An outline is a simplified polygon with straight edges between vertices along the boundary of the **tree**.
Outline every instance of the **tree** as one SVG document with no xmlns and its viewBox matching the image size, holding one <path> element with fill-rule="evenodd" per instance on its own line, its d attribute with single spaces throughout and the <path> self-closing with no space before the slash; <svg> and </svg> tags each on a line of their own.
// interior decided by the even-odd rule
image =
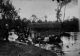
<svg viewBox="0 0 80 56">
<path fill-rule="evenodd" d="M 32 22 L 28 19 L 27 22 L 29 24 Z"/>
<path fill-rule="evenodd" d="M 27 24 L 28 26 L 27 20 L 28 19 L 24 18 L 21 20 L 20 16 L 19 16 L 17 11 L 16 11 L 14 7 L 10 1 L 11 0 L 0 0 L 0 11 L 2 19 L 0 19 L 0 40 L 3 40 L 5 37 L 8 41 L 8 32 L 13 29 L 16 30 L 16 31 L 18 34 L 20 36 L 19 34 L 22 33 L 23 34 L 22 39 L 24 39 L 23 41 L 27 42 L 25 40 L 25 38 L 25 37 L 27 33 L 26 34 L 27 30 L 26 31 L 27 27 Z"/>
<path fill-rule="evenodd" d="M 79 32 L 79 23 L 78 18 L 74 17 L 73 18 L 69 20 L 65 20 L 63 23 L 63 28 L 64 26 L 63 30 L 67 32 Z"/>
<path fill-rule="evenodd" d="M 45 18 L 45 22 L 47 22 L 47 15 L 45 15 L 44 18 Z"/>
<path fill-rule="evenodd" d="M 56 15 L 57 19 L 57 22 L 60 22 L 61 24 L 60 32 L 64 32 L 63 29 L 63 23 L 61 19 L 62 13 L 61 15 L 61 10 L 63 7 L 64 5 L 66 9 L 66 5 L 72 1 L 70 0 L 57 0 L 58 6 L 56 11 L 57 11 Z M 65 17 L 65 12 L 64 14 L 64 19 Z M 51 0 L 53 1 L 55 0 Z M 65 11 L 65 10 L 64 9 L 64 11 Z"/>
<path fill-rule="evenodd" d="M 18 15 L 13 5 L 12 4 L 11 2 L 10 4 L 10 0 L 5 0 L 7 1 L 3 0 L 2 1 L 2 2 L 0 6 L 1 8 L 1 13 L 3 13 L 3 15 L 1 15 L 5 18 L 3 19 L 12 19 L 10 18 L 14 19 L 16 19 L 14 18 Z M 5 2 L 5 3 L 4 4 L 4 2 Z"/>
<path fill-rule="evenodd" d="M 31 17 L 32 17 L 32 23 L 35 23 L 38 18 L 37 17 L 34 13 Z"/>
<path fill-rule="evenodd" d="M 58 21 L 62 22 L 60 17 L 62 16 L 61 11 L 61 10 L 63 7 L 64 6 L 68 5 L 67 4 L 71 2 L 71 0 L 57 0 L 58 6 L 56 15 L 57 19 L 57 21 Z M 51 0 L 53 1 L 55 0 Z M 66 8 L 66 7 L 65 6 L 65 8 Z"/>
<path fill-rule="evenodd" d="M 40 19 L 36 22 L 38 23 L 42 23 L 42 20 Z"/>
<path fill-rule="evenodd" d="M 27 18 L 23 18 L 22 21 L 25 22 L 27 21 Z"/>
<path fill-rule="evenodd" d="M 14 25 L 15 18 L 19 15 L 18 14 L 15 9 L 11 2 L 9 1 L 11 0 L 0 0 L 0 11 L 2 19 L 0 19 L 0 32 L 1 30 L 0 35 L 0 39 L 6 38 L 7 40 L 8 34 L 9 29 Z"/>
</svg>

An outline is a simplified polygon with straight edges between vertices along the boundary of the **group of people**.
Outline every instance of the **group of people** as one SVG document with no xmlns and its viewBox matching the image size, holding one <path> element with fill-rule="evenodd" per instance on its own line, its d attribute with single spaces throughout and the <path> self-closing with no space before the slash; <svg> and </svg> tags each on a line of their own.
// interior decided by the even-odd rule
<svg viewBox="0 0 80 56">
<path fill-rule="evenodd" d="M 9 33 L 8 38 L 8 40 L 11 42 L 19 41 L 20 42 L 25 42 L 26 44 L 30 44 L 44 49 L 51 50 L 60 50 L 62 52 L 63 47 L 64 43 L 62 43 L 66 41 L 64 40 L 65 41 L 61 40 L 64 39 L 62 37 L 70 38 L 68 37 L 72 36 L 68 33 L 65 33 L 65 32 L 55 35 L 49 35 L 45 36 L 39 35 L 38 37 L 38 35 L 33 38 L 31 37 L 30 32 L 28 35 L 27 33 L 25 37 L 24 33 L 18 33 L 14 30 L 16 29 L 11 29 L 13 30 L 9 31 L 8 35 Z M 69 48 L 68 44 L 66 47 Z"/>
<path fill-rule="evenodd" d="M 19 33 L 19 34 L 13 29 L 7 34 L 9 34 L 8 37 L 8 39 L 10 42 L 15 41 L 26 42 L 24 43 L 35 45 L 35 47 L 37 43 L 38 45 L 39 46 L 48 44 L 53 45 L 60 49 L 62 49 L 63 43 L 62 39 L 61 41 L 61 36 L 65 36 L 69 37 L 70 35 L 71 34 L 64 33 L 57 35 L 52 35 L 44 37 L 40 36 L 38 36 L 34 38 L 32 38 L 29 34 L 28 37 L 26 33 L 26 38 L 24 34 L 25 33 Z"/>
</svg>

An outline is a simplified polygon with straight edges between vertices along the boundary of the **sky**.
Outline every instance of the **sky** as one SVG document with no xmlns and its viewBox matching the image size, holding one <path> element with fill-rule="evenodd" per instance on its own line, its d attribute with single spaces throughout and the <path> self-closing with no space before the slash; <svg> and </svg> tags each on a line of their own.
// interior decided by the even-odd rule
<svg viewBox="0 0 80 56">
<path fill-rule="evenodd" d="M 55 21 L 56 19 L 56 13 L 55 9 L 57 8 L 57 2 L 56 1 L 54 2 L 51 0 L 11 0 L 14 6 L 17 10 L 20 8 L 20 10 L 19 14 L 22 18 L 26 17 L 24 18 L 30 19 L 33 14 L 35 15 L 40 19 L 45 20 L 44 16 L 47 16 L 47 20 L 50 21 Z M 72 18 L 74 16 L 78 18 L 79 18 L 79 13 L 78 6 L 79 8 L 77 0 L 72 0 L 72 2 L 67 5 L 66 4 L 66 9 L 65 14 L 65 16 L 66 14 L 65 19 L 70 18 Z M 62 18 L 63 18 L 64 14 L 63 16 L 64 12 L 64 6 L 61 13 L 62 13 Z M 62 19 L 62 20 L 63 20 L 63 19 Z"/>
</svg>

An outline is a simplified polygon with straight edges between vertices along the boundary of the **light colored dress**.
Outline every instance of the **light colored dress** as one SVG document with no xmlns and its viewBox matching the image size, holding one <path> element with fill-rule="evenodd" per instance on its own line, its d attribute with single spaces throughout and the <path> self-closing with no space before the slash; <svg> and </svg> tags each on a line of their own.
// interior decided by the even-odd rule
<svg viewBox="0 0 80 56">
<path fill-rule="evenodd" d="M 16 41 L 16 40 L 18 37 L 18 35 L 13 32 L 9 32 L 8 40 L 11 41 Z"/>
</svg>

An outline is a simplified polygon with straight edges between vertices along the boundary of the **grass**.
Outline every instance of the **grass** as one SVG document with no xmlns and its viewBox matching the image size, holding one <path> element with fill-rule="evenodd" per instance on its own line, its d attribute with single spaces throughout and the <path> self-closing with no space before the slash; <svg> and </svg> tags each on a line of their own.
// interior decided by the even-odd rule
<svg viewBox="0 0 80 56">
<path fill-rule="evenodd" d="M 56 54 L 50 51 L 36 47 L 32 45 L 20 44 L 22 43 L 9 42 L 0 41 L 0 56 L 58 56 Z"/>
</svg>

